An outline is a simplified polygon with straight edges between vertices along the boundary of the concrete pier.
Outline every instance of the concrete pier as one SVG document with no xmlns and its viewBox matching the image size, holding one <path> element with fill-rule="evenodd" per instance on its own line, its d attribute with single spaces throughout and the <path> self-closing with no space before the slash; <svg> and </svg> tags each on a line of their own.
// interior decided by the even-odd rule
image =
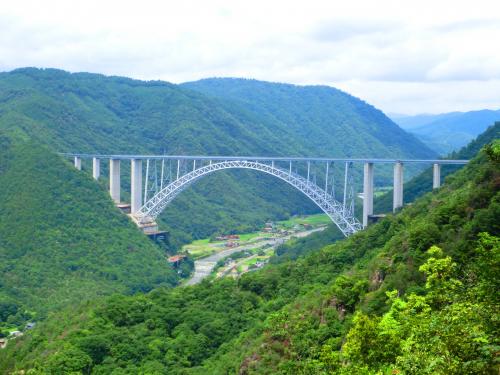
<svg viewBox="0 0 500 375">
<path fill-rule="evenodd" d="M 374 176 L 373 171 L 374 163 L 364 163 L 364 171 L 363 194 L 363 228 L 367 227 L 368 223 L 368 217 L 373 214 L 373 186 Z"/>
<path fill-rule="evenodd" d="M 115 203 L 120 203 L 120 160 L 118 159 L 110 159 L 110 193 L 111 197 Z"/>
<path fill-rule="evenodd" d="M 394 166 L 394 175 L 393 198 L 393 212 L 402 207 L 403 205 L 403 165 L 401 162 L 397 162 Z"/>
<path fill-rule="evenodd" d="M 441 185 L 441 165 L 436 163 L 437 164 L 433 164 L 433 189 L 439 188 Z"/>
<path fill-rule="evenodd" d="M 82 168 L 81 164 L 82 160 L 81 157 L 75 156 L 74 159 L 74 165 L 76 169 L 81 170 Z"/>
<path fill-rule="evenodd" d="M 100 176 L 100 159 L 93 157 L 93 178 L 96 180 L 98 180 Z"/>
<path fill-rule="evenodd" d="M 142 159 L 131 159 L 131 213 L 133 214 L 137 212 L 141 208 L 142 204 Z"/>
</svg>

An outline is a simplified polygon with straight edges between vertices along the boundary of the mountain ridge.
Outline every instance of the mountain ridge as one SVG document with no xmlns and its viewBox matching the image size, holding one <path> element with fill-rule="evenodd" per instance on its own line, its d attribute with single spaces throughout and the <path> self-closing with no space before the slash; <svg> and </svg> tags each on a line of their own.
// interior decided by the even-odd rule
<svg viewBox="0 0 500 375">
<path fill-rule="evenodd" d="M 329 124 L 341 123 L 341 131 L 337 132 L 332 125 L 327 132 L 315 123 L 324 117 L 305 111 L 282 109 L 279 115 L 295 118 L 294 132 L 290 132 L 282 121 L 276 121 L 270 112 L 260 113 L 243 105 L 231 105 L 188 88 L 160 81 L 144 81 L 86 73 L 68 73 L 60 70 L 27 68 L 0 74 L 0 129 L 30 138 L 49 146 L 55 151 L 114 153 L 148 153 L 241 155 L 256 154 L 274 155 L 331 156 L 334 152 L 339 156 L 369 154 L 376 156 L 422 156 L 434 154 L 411 136 L 406 136 L 397 128 L 397 138 L 403 136 L 405 142 L 388 146 L 368 135 L 364 137 L 374 141 L 364 142 L 361 135 L 377 128 L 376 119 L 382 116 L 378 111 L 371 120 L 372 108 L 357 100 L 351 105 L 349 96 L 339 94 L 343 105 L 324 114 Z M 276 184 L 273 178 L 242 171 L 222 172 L 202 180 L 183 193 L 165 210 L 160 219 L 160 225 L 171 232 L 172 249 L 193 239 L 207 237 L 218 231 L 229 231 L 255 229 L 268 219 L 281 219 L 293 214 L 317 212 L 317 208 L 303 196 L 285 184 Z M 124 164 L 122 180 L 125 200 L 128 193 L 128 166 Z M 102 165 L 102 181 L 106 181 L 107 165 Z M 351 139 L 358 143 L 348 148 L 346 139 Z M 314 92 L 307 95 L 312 102 L 317 101 Z M 304 120 L 298 132 L 297 116 Z M 336 101 L 335 97 L 329 99 L 328 104 Z M 223 196 L 216 191 L 228 191 Z M 384 177 L 390 179 L 390 170 Z M 290 86 L 279 86 L 280 90 Z M 207 217 L 206 212 L 214 213 Z M 348 120 L 353 117 L 352 125 Z"/>
<path fill-rule="evenodd" d="M 395 117 L 394 121 L 408 131 L 414 134 L 427 145 L 443 154 L 457 150 L 461 147 L 465 146 L 494 122 L 500 120 L 500 110 L 494 110 L 486 109 L 464 112 L 454 112 L 435 115 L 423 115 Z"/>
</svg>

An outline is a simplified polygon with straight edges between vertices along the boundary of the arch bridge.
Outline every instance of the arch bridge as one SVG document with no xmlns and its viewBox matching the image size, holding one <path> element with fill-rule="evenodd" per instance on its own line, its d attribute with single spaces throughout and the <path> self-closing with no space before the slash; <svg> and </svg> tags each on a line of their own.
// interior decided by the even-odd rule
<svg viewBox="0 0 500 375">
<path fill-rule="evenodd" d="M 61 154 L 73 158 L 75 167 L 82 170 L 82 159 L 92 159 L 92 177 L 99 180 L 101 160 L 109 160 L 109 183 L 110 195 L 117 205 L 125 206 L 120 202 L 120 165 L 122 161 L 130 161 L 131 190 L 130 207 L 130 216 L 145 233 L 157 231 L 156 219 L 165 208 L 184 190 L 203 177 L 221 170 L 236 169 L 255 170 L 275 177 L 287 183 L 304 194 L 324 212 L 346 237 L 367 226 L 369 217 L 373 214 L 373 185 L 375 164 L 394 164 L 393 197 L 393 211 L 403 206 L 403 166 L 407 164 L 426 164 L 433 165 L 433 188 L 440 188 L 441 180 L 440 172 L 442 164 L 452 164 L 457 165 L 466 164 L 468 160 L 414 160 L 380 159 L 318 158 L 281 157 L 199 156 L 151 155 L 107 155 L 85 154 Z M 355 189 L 352 171 L 355 163 L 364 164 L 363 191 L 363 213 L 361 223 L 354 215 Z M 341 180 L 335 180 L 335 171 L 340 169 L 342 173 Z M 341 193 L 337 200 L 336 187 L 341 187 Z M 145 171 L 143 166 L 145 160 Z"/>
</svg>

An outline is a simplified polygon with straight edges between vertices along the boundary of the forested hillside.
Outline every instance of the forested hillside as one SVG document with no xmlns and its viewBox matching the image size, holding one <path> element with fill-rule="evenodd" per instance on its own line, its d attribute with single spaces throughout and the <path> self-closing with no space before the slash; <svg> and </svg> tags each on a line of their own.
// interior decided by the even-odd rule
<svg viewBox="0 0 500 375">
<path fill-rule="evenodd" d="M 0 353 L 0 370 L 7 371 L 34 368 L 33 374 L 75 372 L 101 374 L 116 373 L 223 374 L 377 374 L 381 373 L 434 374 L 497 373 L 499 301 L 497 292 L 500 285 L 500 224 L 500 142 L 496 141 L 464 168 L 448 178 L 447 184 L 415 201 L 412 205 L 361 232 L 296 261 L 273 265 L 235 280 L 227 279 L 174 290 L 158 289 L 146 295 L 131 297 L 118 296 L 101 301 L 70 308 L 53 316 L 30 333 Z"/>
<path fill-rule="evenodd" d="M 229 102 L 194 91 L 192 85 L 180 86 L 158 81 L 143 81 L 85 73 L 71 74 L 60 70 L 27 68 L 0 74 L 0 129 L 36 140 L 58 152 L 147 153 L 243 155 L 248 154 L 314 156 L 428 157 L 435 154 L 413 137 L 403 132 L 378 110 L 360 100 L 334 89 L 323 87 L 304 87 L 249 81 L 260 88 L 252 94 L 262 99 L 254 103 L 250 101 Z M 171 232 L 171 242 L 174 247 L 193 238 L 206 237 L 217 231 L 241 230 L 259 227 L 268 218 L 285 218 L 293 213 L 306 213 L 315 211 L 316 207 L 299 193 L 270 177 L 253 172 L 234 171 L 207 177 L 179 196 L 161 217 L 162 225 Z M 127 188 L 127 167 L 124 165 L 123 188 Z M 238 80 L 227 80 L 236 89 L 243 84 Z"/>
<path fill-rule="evenodd" d="M 32 141 L 24 141 L 0 134 L 0 331 L 3 326 L 15 327 L 28 319 L 30 315 L 38 321 L 48 312 L 92 298 L 117 292 L 126 293 L 144 292 L 161 285 L 175 285 L 178 279 L 176 274 L 166 261 L 164 252 L 139 231 L 114 205 L 108 195 L 91 178 L 79 172 L 48 149 Z"/>
<path fill-rule="evenodd" d="M 500 138 L 500 122 L 496 122 L 467 145 L 456 152 L 451 153 L 444 159 L 462 159 L 466 160 L 471 159 L 476 155 L 483 146 L 495 140 Z M 432 167 L 430 167 L 404 184 L 404 204 L 412 202 L 418 197 L 433 189 L 432 188 Z M 391 190 L 383 195 L 375 199 L 374 206 L 374 212 L 379 213 L 390 212 L 392 208 L 393 191 Z M 441 178 L 444 182 L 447 176 L 461 168 L 461 166 L 444 165 L 441 169 Z"/>
<path fill-rule="evenodd" d="M 308 156 L 351 157 L 365 157 L 382 158 L 391 156 L 398 157 L 407 157 L 419 155 L 423 158 L 435 157 L 435 153 L 424 146 L 418 140 L 401 129 L 379 110 L 357 98 L 334 88 L 325 86 L 301 86 L 244 79 L 224 78 L 211 78 L 181 85 L 221 100 L 225 108 L 239 107 L 256 115 L 262 123 L 266 123 L 276 136 L 285 139 L 301 139 L 301 143 L 307 146 Z"/>
</svg>

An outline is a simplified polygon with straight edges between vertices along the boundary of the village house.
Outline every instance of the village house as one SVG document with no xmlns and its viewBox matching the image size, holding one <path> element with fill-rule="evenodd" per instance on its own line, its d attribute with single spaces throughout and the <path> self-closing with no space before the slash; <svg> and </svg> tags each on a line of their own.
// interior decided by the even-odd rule
<svg viewBox="0 0 500 375">
<path fill-rule="evenodd" d="M 176 266 L 185 258 L 186 258 L 186 255 L 182 254 L 176 254 L 178 255 L 174 255 L 167 258 L 168 262 L 173 265 Z"/>
</svg>

